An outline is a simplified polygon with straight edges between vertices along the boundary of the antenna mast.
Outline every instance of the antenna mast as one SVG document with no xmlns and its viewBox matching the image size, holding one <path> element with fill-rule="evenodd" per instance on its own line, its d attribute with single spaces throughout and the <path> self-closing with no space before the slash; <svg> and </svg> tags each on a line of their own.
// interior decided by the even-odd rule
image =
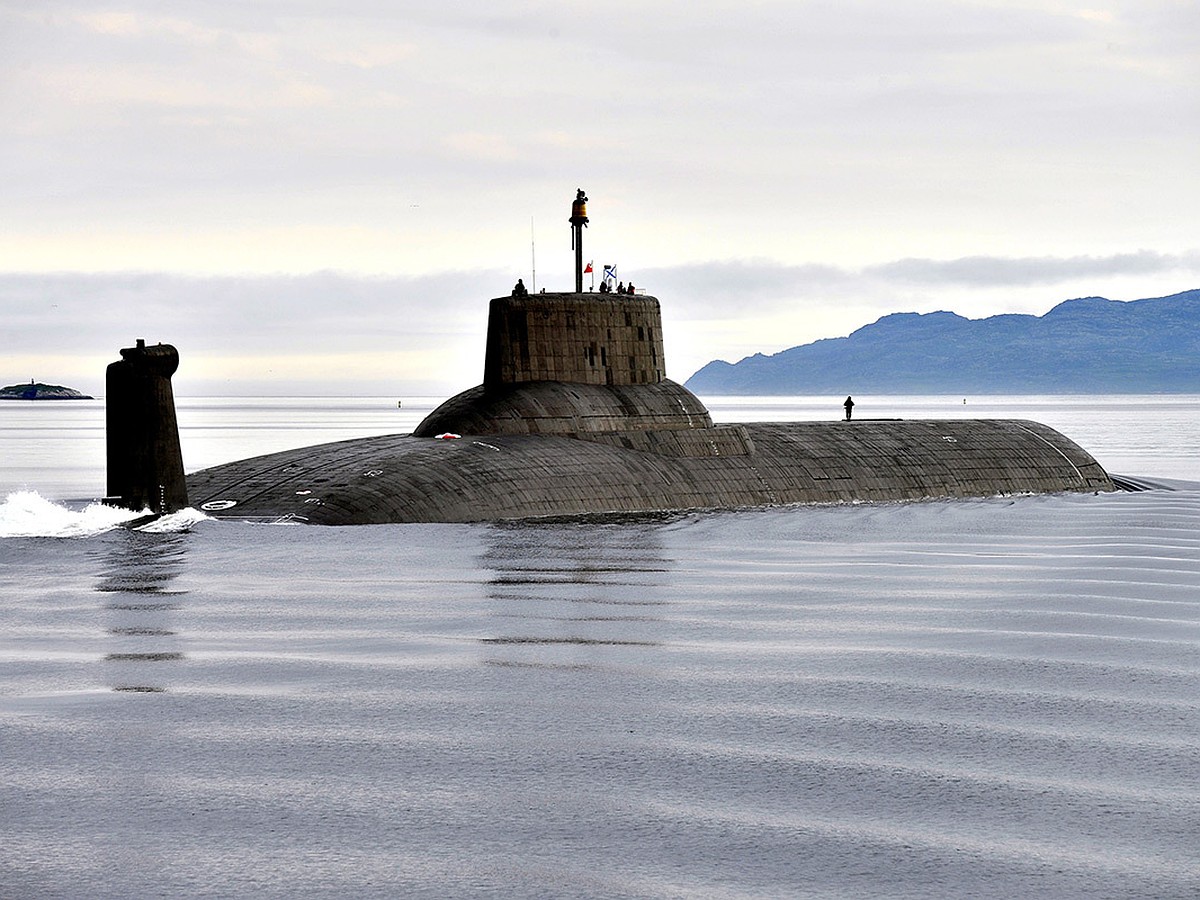
<svg viewBox="0 0 1200 900">
<path fill-rule="evenodd" d="M 572 214 L 569 220 L 572 227 L 572 243 L 575 253 L 575 292 L 583 293 L 583 268 L 582 229 L 587 226 L 589 220 L 587 215 L 586 204 L 588 199 L 582 189 L 578 189 L 576 197 L 572 205 Z"/>
</svg>

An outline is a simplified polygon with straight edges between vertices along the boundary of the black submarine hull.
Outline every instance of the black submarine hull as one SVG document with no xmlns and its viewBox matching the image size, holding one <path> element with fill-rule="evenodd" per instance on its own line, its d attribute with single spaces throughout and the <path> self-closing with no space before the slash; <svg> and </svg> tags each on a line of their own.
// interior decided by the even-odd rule
<svg viewBox="0 0 1200 900">
<path fill-rule="evenodd" d="M 742 508 L 798 504 L 978 497 L 1005 494 L 1114 490 L 1112 480 L 1091 455 L 1054 429 L 1032 421 L 963 419 L 745 424 L 680 429 L 551 434 L 465 434 L 453 439 L 400 435 L 365 438 L 291 450 L 213 467 L 186 477 L 191 504 L 214 516 L 333 525 L 433 522 L 458 523 L 532 518 Z"/>
</svg>

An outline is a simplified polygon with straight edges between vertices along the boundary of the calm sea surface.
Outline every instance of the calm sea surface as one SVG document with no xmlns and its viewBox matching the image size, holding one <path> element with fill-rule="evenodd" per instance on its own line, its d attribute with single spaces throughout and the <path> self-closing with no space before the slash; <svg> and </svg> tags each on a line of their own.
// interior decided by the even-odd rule
<svg viewBox="0 0 1200 900">
<path fill-rule="evenodd" d="M 1112 472 L 1158 480 L 1174 490 L 697 514 L 603 523 L 325 528 L 225 523 L 179 515 L 158 534 L 112 528 L 111 515 L 81 502 L 104 493 L 103 404 L 0 403 L 0 583 L 0 897 L 748 897 L 1197 898 L 1200 888 L 1200 397 L 862 397 L 855 417 L 1023 417 L 1051 424 L 1091 451 Z M 354 436 L 412 430 L 433 399 L 181 399 L 178 407 L 188 469 L 264 452 Z M 840 413 L 839 398 L 705 398 L 718 421 L 829 419 Z"/>
</svg>

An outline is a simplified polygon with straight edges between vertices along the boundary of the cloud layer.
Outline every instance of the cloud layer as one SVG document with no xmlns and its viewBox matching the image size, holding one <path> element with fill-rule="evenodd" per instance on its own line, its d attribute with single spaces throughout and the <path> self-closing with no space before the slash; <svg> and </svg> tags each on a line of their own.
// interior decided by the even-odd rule
<svg viewBox="0 0 1200 900">
<path fill-rule="evenodd" d="M 243 374 L 268 356 L 293 377 L 305 358 L 314 376 L 350 378 L 356 356 L 423 382 L 460 383 L 456 357 L 431 349 L 477 340 L 477 306 L 522 276 L 548 287 L 570 285 L 569 202 L 577 186 L 592 197 L 584 252 L 660 294 L 676 338 L 669 365 L 677 378 L 716 355 L 735 357 L 849 331 L 887 311 L 950 308 L 973 317 L 1006 310 L 1041 312 L 1064 297 L 1105 293 L 1128 299 L 1195 287 L 1200 184 L 1192 175 L 1200 133 L 1198 7 L 1173 0 L 1118 0 L 1098 6 L 941 0 L 918 4 L 716 0 L 697 5 L 520 0 L 380 4 L 375 0 L 45 0 L 36 4 L 0 3 L 0 166 L 7 176 L 0 218 L 0 368 L 26 369 L 53 352 L 84 355 L 153 330 Z"/>
<path fill-rule="evenodd" d="M 62 378 L 44 370 L 50 360 L 96 390 L 105 359 L 137 338 L 177 344 L 188 363 L 180 373 L 199 392 L 236 393 L 374 390 L 443 393 L 478 382 L 489 298 L 507 293 L 512 279 L 497 270 L 462 270 L 410 277 L 374 277 L 328 272 L 289 276 L 185 276 L 167 273 L 0 273 L 0 338 L 7 355 L 0 363 L 0 379 Z M 661 299 L 667 328 L 669 374 L 680 381 L 713 357 L 733 358 L 847 333 L 888 312 L 949 308 L 973 318 L 1001 310 L 1041 313 L 1071 295 L 1057 286 L 1087 284 L 1098 294 L 1107 286 L 1142 285 L 1143 294 L 1116 293 L 1115 300 L 1170 293 L 1200 284 L 1200 252 L 1171 255 L 1146 252 L 1107 257 L 1015 259 L 979 257 L 946 261 L 906 259 L 856 270 L 820 265 L 787 266 L 771 260 L 720 261 L 631 271 L 626 276 Z M 999 291 L 980 305 L 980 291 Z"/>
</svg>

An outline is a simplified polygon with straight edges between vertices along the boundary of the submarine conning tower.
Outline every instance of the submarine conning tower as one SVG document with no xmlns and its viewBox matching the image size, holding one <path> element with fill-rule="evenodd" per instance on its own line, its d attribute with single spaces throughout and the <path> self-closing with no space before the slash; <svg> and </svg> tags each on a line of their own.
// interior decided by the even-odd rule
<svg viewBox="0 0 1200 900">
<path fill-rule="evenodd" d="M 483 383 L 450 399 L 433 411 L 414 431 L 415 436 L 432 437 L 444 432 L 467 434 L 516 434 L 531 433 L 584 436 L 594 433 L 712 428 L 711 417 L 701 401 L 683 386 L 665 378 L 660 305 L 656 298 L 646 295 L 566 292 L 513 295 L 490 300 Z"/>
<path fill-rule="evenodd" d="M 587 225 L 586 196 L 581 188 L 572 204 L 576 291 L 529 294 L 519 283 L 511 296 L 490 300 L 482 384 L 448 399 L 419 424 L 413 435 L 430 438 L 443 433 L 472 434 L 548 434 L 589 438 L 620 433 L 712 428 L 711 417 L 701 401 L 681 385 L 666 379 L 660 304 L 652 295 L 582 292 L 582 228 Z"/>
<path fill-rule="evenodd" d="M 661 314 L 658 299 L 649 296 L 571 293 L 546 293 L 493 299 L 490 303 L 484 369 L 483 388 L 494 393 L 512 385 L 541 381 L 612 386 L 658 384 L 664 380 Z"/>
</svg>

